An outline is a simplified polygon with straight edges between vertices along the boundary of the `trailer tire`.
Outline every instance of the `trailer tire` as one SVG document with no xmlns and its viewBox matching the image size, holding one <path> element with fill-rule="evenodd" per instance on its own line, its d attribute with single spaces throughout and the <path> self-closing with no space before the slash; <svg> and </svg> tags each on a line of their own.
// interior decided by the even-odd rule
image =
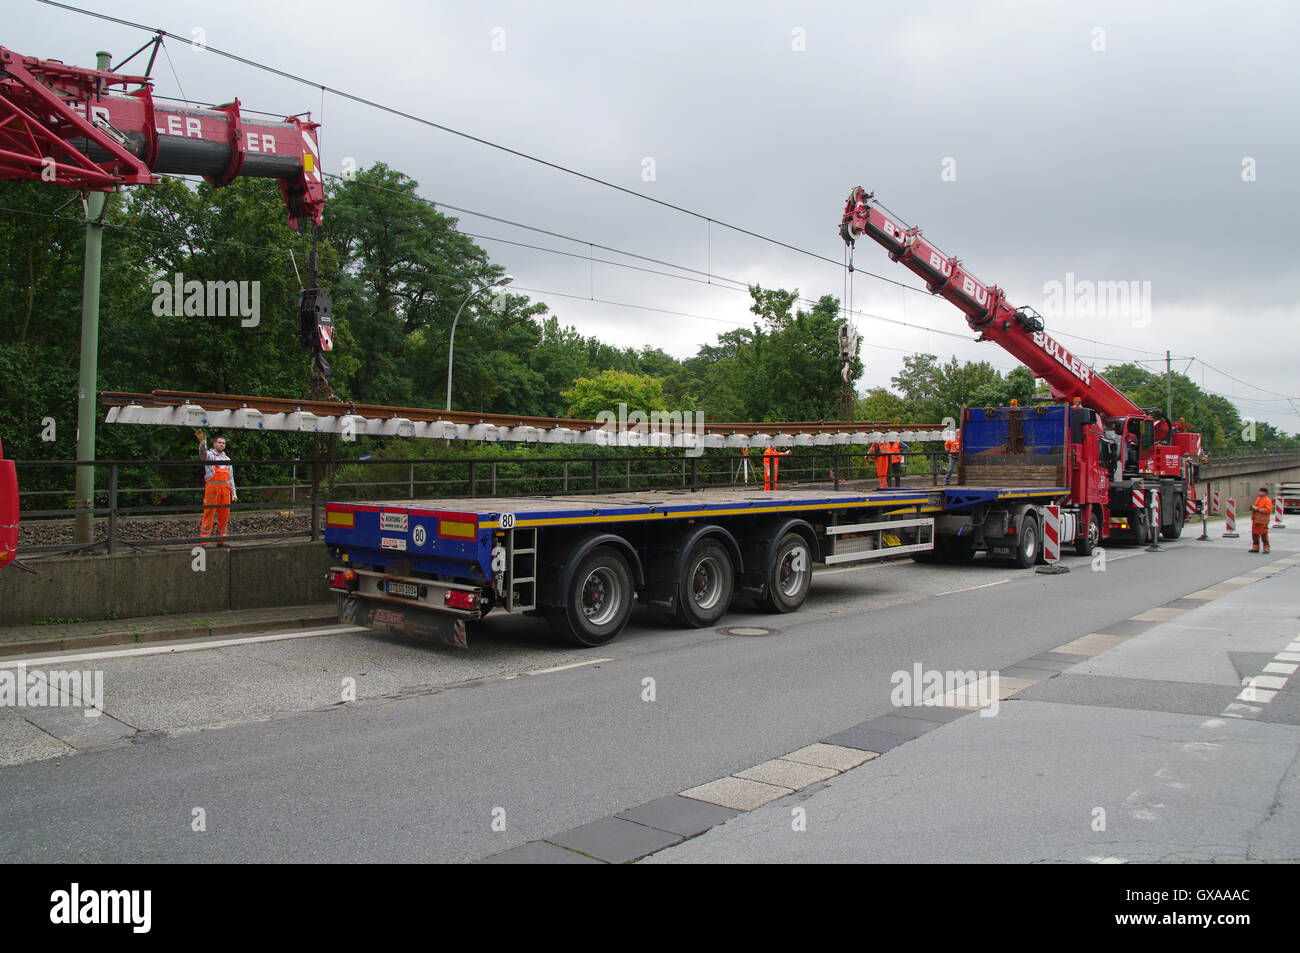
<svg viewBox="0 0 1300 953">
<path fill-rule="evenodd" d="M 1085 536 L 1076 539 L 1075 546 L 1077 555 L 1087 558 L 1091 556 L 1101 540 L 1101 525 L 1099 512 L 1097 506 L 1092 506 L 1090 512 L 1088 529 Z"/>
<path fill-rule="evenodd" d="M 1037 518 L 1031 514 L 1027 514 L 1021 522 L 1018 541 L 1015 552 L 1015 564 L 1022 569 L 1031 569 L 1038 562 L 1041 549 Z"/>
<path fill-rule="evenodd" d="M 612 547 L 602 545 L 595 548 L 582 559 L 572 577 L 564 606 L 544 608 L 544 615 L 556 635 L 567 641 L 586 647 L 600 646 L 612 641 L 625 627 L 631 612 L 633 597 L 632 576 L 626 558 Z"/>
<path fill-rule="evenodd" d="M 773 550 L 773 556 L 766 570 L 767 582 L 764 595 L 755 600 L 757 606 L 764 611 L 782 613 L 794 612 L 803 604 L 811 588 L 812 576 L 812 552 L 808 542 L 801 533 L 790 531 L 783 535 Z"/>
<path fill-rule="evenodd" d="M 721 619 L 729 609 L 735 585 L 735 567 L 727 550 L 718 540 L 706 537 L 695 544 L 685 562 L 678 589 L 675 607 L 671 617 L 676 624 L 686 628 L 702 628 L 713 624 Z"/>
</svg>

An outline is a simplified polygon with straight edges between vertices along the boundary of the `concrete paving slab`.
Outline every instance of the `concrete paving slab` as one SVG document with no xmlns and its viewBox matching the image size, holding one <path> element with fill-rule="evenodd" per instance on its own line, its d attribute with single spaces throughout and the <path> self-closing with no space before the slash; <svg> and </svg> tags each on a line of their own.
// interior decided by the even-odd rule
<svg viewBox="0 0 1300 953">
<path fill-rule="evenodd" d="M 546 839 L 550 843 L 576 851 L 609 863 L 625 863 L 681 841 L 683 837 L 615 817 L 607 817 Z"/>
<path fill-rule="evenodd" d="M 1063 653 L 1090 656 L 1096 656 L 1126 641 L 1130 636 L 1108 633 L 1094 633 L 1080 638 L 1059 647 L 1055 651 Z"/>
<path fill-rule="evenodd" d="M 1132 617 L 1135 620 L 1139 620 L 1157 622 L 1166 622 L 1178 617 L 1188 611 L 1188 609 L 1165 606 L 1155 607 Z"/>
<path fill-rule="evenodd" d="M 746 812 L 751 811 L 771 801 L 791 793 L 794 789 L 733 777 L 726 777 L 680 792 L 682 796 Z"/>
<path fill-rule="evenodd" d="M 1147 631 L 1153 626 L 1153 622 L 1127 619 L 1094 630 L 1098 634 L 1116 636 L 1137 636 Z"/>
<path fill-rule="evenodd" d="M 941 723 L 931 719 L 914 718 L 900 714 L 893 713 L 878 717 L 865 723 L 869 729 L 894 734 L 906 735 L 913 738 L 938 727 Z"/>
<path fill-rule="evenodd" d="M 677 795 L 670 795 L 618 813 L 615 817 L 683 837 L 692 837 L 737 815 L 740 810 Z"/>
<path fill-rule="evenodd" d="M 1003 677 L 1017 678 L 1032 681 L 1040 681 L 1057 675 L 1058 671 L 1042 668 L 1037 668 L 1022 664 L 1018 664 L 1000 669 L 998 674 Z"/>
<path fill-rule="evenodd" d="M 795 790 L 799 790 L 815 783 L 835 776 L 839 773 L 836 769 L 783 760 L 778 758 L 767 761 L 748 769 L 734 773 L 733 777 L 775 785 Z"/>
<path fill-rule="evenodd" d="M 483 864 L 600 864 L 599 860 L 546 842 L 534 841 L 477 861 Z"/>
<path fill-rule="evenodd" d="M 945 724 L 969 714 L 966 709 L 957 709 L 934 706 L 907 706 L 895 709 L 894 713 L 900 716 L 934 721 Z"/>
<path fill-rule="evenodd" d="M 855 748 L 879 754 L 887 752 L 914 739 L 907 736 L 881 732 L 866 728 L 865 723 L 836 733 L 823 739 L 824 743 L 840 746 Z"/>
<path fill-rule="evenodd" d="M 1189 594 L 1185 597 L 1186 599 L 1207 601 L 1216 600 L 1231 593 L 1236 591 L 1236 587 L 1218 586 L 1203 589 Z"/>
<path fill-rule="evenodd" d="M 1074 653 L 1068 653 L 1054 650 L 1033 656 L 1029 661 L 1037 663 L 1060 663 L 1068 667 L 1086 661 L 1090 656 Z"/>
<path fill-rule="evenodd" d="M 857 749 L 819 743 L 814 743 L 782 756 L 784 760 L 792 761 L 829 768 L 842 772 L 858 766 L 871 759 L 875 755 Z"/>
</svg>

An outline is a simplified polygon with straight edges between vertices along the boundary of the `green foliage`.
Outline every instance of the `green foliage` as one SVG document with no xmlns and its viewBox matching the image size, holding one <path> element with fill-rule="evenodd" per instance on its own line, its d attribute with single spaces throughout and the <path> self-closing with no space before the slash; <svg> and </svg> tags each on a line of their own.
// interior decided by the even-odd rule
<svg viewBox="0 0 1300 953">
<path fill-rule="evenodd" d="M 594 378 L 581 378 L 563 395 L 568 402 L 568 416 L 583 419 L 595 419 L 602 411 L 618 415 L 620 403 L 625 405 L 628 411 L 648 412 L 669 410 L 661 380 L 646 374 L 638 375 L 618 370 L 605 370 Z"/>
<path fill-rule="evenodd" d="M 903 399 L 885 388 L 875 388 L 858 401 L 856 419 L 872 422 L 891 423 L 906 423 L 907 405 Z"/>
<path fill-rule="evenodd" d="M 809 310 L 795 309 L 799 292 L 753 286 L 751 311 L 762 318 L 762 323 L 720 334 L 715 345 L 702 346 L 697 355 L 684 363 L 683 372 L 668 384 L 698 395 L 699 405 L 709 419 L 790 421 L 834 419 L 841 415 L 841 363 L 838 350 L 838 328 L 843 324 L 837 299 L 826 294 Z M 850 383 L 861 377 L 862 366 L 856 355 L 850 366 Z"/>
</svg>

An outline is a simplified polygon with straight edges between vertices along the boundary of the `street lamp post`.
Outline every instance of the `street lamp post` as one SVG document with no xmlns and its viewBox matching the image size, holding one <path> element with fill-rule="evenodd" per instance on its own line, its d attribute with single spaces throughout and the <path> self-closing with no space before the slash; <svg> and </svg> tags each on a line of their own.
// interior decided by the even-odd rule
<svg viewBox="0 0 1300 953">
<path fill-rule="evenodd" d="M 513 276 L 505 275 L 495 281 L 473 291 L 466 297 L 457 311 L 452 326 L 449 344 L 449 351 L 447 375 L 446 410 L 451 412 L 452 374 L 452 368 L 454 352 L 454 336 L 459 317 L 468 301 L 481 292 L 497 287 L 503 287 L 513 282 Z"/>
</svg>

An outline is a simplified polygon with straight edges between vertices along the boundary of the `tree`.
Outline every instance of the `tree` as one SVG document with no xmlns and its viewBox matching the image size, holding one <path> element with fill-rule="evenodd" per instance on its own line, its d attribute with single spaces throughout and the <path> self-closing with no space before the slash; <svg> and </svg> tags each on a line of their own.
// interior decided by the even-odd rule
<svg viewBox="0 0 1300 953">
<path fill-rule="evenodd" d="M 875 388 L 858 401 L 856 419 L 872 422 L 889 423 L 906 423 L 907 405 L 903 399 L 885 388 Z"/>
<path fill-rule="evenodd" d="M 616 370 L 605 370 L 593 378 L 581 378 L 575 381 L 573 387 L 564 393 L 568 406 L 568 416 L 584 419 L 593 419 L 603 412 L 619 414 L 620 404 L 625 405 L 629 413 L 636 411 L 647 414 L 653 411 L 664 411 L 668 409 L 661 380 L 647 375 L 638 375 Z"/>
<path fill-rule="evenodd" d="M 673 383 L 681 390 L 698 394 L 700 407 L 712 419 L 789 421 L 834 419 L 839 414 L 843 382 L 838 341 L 839 329 L 844 323 L 834 296 L 822 296 L 809 311 L 794 308 L 799 299 L 798 290 L 764 289 L 757 285 L 750 287 L 752 312 L 762 318 L 762 323 L 720 334 L 715 345 L 702 346 L 695 357 L 686 361 Z M 850 385 L 861 376 L 862 366 L 856 355 L 850 364 Z"/>
<path fill-rule="evenodd" d="M 434 363 L 441 344 L 441 365 L 446 368 L 447 344 L 456 312 L 472 290 L 501 276 L 503 269 L 491 265 L 485 252 L 456 229 L 456 220 L 441 214 L 417 195 L 418 182 L 380 162 L 331 189 L 324 233 L 340 254 L 343 273 L 336 290 L 339 307 L 349 315 L 355 337 L 365 345 L 359 351 L 360 366 L 350 389 L 353 397 L 381 403 L 430 402 L 434 394 L 417 392 L 414 382 L 416 369 L 428 367 L 411 359 Z"/>
</svg>

